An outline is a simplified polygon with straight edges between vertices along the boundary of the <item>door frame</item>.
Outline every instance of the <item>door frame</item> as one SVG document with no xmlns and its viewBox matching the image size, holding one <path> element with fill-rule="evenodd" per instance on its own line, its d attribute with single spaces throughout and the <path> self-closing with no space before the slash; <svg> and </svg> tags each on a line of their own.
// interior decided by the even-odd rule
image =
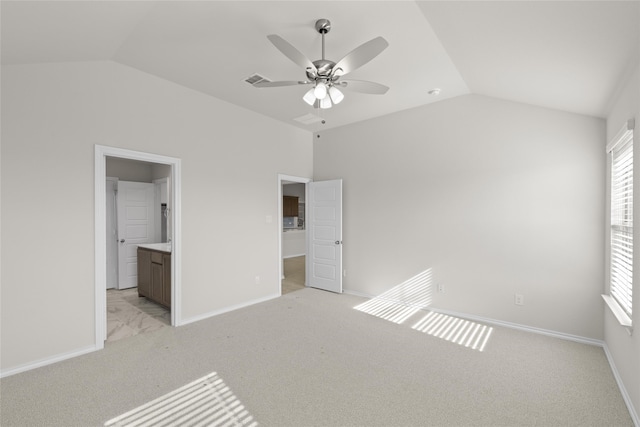
<svg viewBox="0 0 640 427">
<path fill-rule="evenodd" d="M 283 183 L 301 183 L 305 184 L 305 206 L 308 198 L 308 185 L 313 179 L 282 174 L 278 174 L 278 212 L 277 221 L 279 225 L 278 228 L 278 251 L 279 257 L 278 278 L 278 295 L 282 296 L 282 282 L 284 271 L 282 247 L 283 226 L 282 215 L 283 204 L 282 202 L 283 198 L 282 189 Z M 307 246 L 308 242 L 307 229 L 307 223 L 308 211 L 305 207 L 305 219 L 304 217 L 305 230 L 305 286 L 306 286 L 308 275 L 308 258 L 306 255 L 308 251 Z"/>
<path fill-rule="evenodd" d="M 172 226 L 172 296 L 171 325 L 176 326 L 182 325 L 181 300 L 181 173 L 181 159 L 155 154 L 95 144 L 94 156 L 95 166 L 94 170 L 95 198 L 94 202 L 95 258 L 95 345 L 96 349 L 103 349 L 106 336 L 106 187 L 105 183 L 106 173 L 106 156 L 163 164 L 171 166 L 171 199 L 173 211 L 171 216 Z"/>
</svg>

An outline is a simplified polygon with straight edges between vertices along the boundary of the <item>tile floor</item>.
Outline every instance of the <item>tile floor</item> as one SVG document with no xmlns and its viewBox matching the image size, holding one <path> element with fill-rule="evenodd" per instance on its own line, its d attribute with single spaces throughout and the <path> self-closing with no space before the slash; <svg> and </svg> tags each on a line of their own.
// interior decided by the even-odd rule
<svg viewBox="0 0 640 427">
<path fill-rule="evenodd" d="M 285 278 L 281 281 L 282 286 L 282 290 L 281 292 L 283 295 L 297 290 L 305 288 L 305 256 L 289 258 L 284 259 L 284 274 Z"/>
<path fill-rule="evenodd" d="M 138 297 L 137 288 L 121 290 L 107 289 L 107 342 L 111 342 L 143 333 L 157 330 L 171 325 L 171 315 L 169 310 L 143 297 Z M 284 278 L 282 282 L 282 295 L 305 288 L 305 256 L 284 259 Z"/>
<path fill-rule="evenodd" d="M 169 310 L 143 297 L 138 297 L 137 288 L 129 288 L 131 289 L 119 290 L 111 289 L 107 290 L 107 342 L 111 342 L 143 333 L 154 331 L 167 326 L 171 325 L 171 315 Z"/>
</svg>

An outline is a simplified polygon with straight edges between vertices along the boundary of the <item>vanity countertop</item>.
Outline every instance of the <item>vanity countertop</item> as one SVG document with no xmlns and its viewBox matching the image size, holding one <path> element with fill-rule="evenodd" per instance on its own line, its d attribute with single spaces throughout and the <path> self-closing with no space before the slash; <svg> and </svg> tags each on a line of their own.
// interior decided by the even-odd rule
<svg viewBox="0 0 640 427">
<path fill-rule="evenodd" d="M 142 248 L 171 253 L 171 243 L 151 243 L 147 244 L 139 244 L 138 247 Z"/>
</svg>

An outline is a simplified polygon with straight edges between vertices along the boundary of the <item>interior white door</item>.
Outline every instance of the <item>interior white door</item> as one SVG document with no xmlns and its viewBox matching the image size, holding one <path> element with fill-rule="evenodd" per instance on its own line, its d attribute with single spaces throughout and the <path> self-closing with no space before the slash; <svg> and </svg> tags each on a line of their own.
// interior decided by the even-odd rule
<svg viewBox="0 0 640 427">
<path fill-rule="evenodd" d="M 119 181 L 117 195 L 118 227 L 118 278 L 118 289 L 125 289 L 137 286 L 137 244 L 152 243 L 154 238 L 154 192 L 154 184 L 123 181 Z"/>
<path fill-rule="evenodd" d="M 308 256 L 308 274 L 307 282 L 309 286 L 342 294 L 342 180 L 309 182 L 307 209 L 309 241 Z"/>
</svg>

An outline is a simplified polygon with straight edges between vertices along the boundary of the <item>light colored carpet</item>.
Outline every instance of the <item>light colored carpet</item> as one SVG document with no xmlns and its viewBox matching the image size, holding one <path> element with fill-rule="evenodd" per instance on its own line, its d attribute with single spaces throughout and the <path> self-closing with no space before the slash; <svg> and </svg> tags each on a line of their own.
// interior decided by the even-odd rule
<svg viewBox="0 0 640 427">
<path fill-rule="evenodd" d="M 307 288 L 279 298 L 178 328 L 166 328 L 109 344 L 104 350 L 6 378 L 1 380 L 1 426 L 97 426 L 215 372 L 254 421 L 264 426 L 633 426 L 602 348 L 504 328 L 496 327 L 481 352 L 413 328 L 429 313 L 420 310 L 400 324 L 353 309 L 367 300 L 349 295 L 339 295 Z"/>
<path fill-rule="evenodd" d="M 190 383 L 105 423 L 105 427 L 144 426 L 178 426 L 183 427 L 222 426 L 239 426 L 254 427 L 258 425 L 242 404 L 237 399 L 229 388 L 215 372 Z"/>
</svg>

